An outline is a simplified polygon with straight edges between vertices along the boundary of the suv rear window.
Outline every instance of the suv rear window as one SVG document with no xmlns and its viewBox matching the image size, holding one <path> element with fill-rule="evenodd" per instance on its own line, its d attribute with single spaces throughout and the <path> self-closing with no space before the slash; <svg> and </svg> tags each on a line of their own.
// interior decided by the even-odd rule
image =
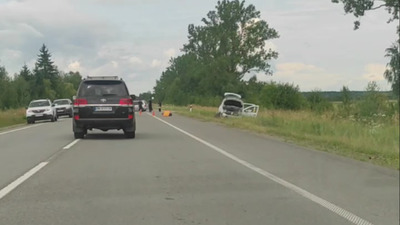
<svg viewBox="0 0 400 225">
<path fill-rule="evenodd" d="M 122 81 L 86 81 L 84 82 L 83 82 L 79 89 L 79 91 L 78 96 L 83 97 L 99 97 L 116 96 L 121 97 L 128 96 L 129 94 L 125 85 Z"/>
</svg>

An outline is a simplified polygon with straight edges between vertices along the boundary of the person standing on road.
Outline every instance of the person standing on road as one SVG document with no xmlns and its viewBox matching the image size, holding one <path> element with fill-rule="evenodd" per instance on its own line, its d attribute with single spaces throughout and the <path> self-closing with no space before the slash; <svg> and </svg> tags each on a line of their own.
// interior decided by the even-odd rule
<svg viewBox="0 0 400 225">
<path fill-rule="evenodd" d="M 142 100 L 139 100 L 138 105 L 139 103 L 139 111 L 142 112 L 143 110 L 143 104 Z"/>
<path fill-rule="evenodd" d="M 149 112 L 152 112 L 153 108 L 152 107 L 152 100 L 150 99 L 148 103 Z"/>
<path fill-rule="evenodd" d="M 159 112 L 161 112 L 162 102 L 160 100 L 158 104 L 159 106 Z"/>
</svg>

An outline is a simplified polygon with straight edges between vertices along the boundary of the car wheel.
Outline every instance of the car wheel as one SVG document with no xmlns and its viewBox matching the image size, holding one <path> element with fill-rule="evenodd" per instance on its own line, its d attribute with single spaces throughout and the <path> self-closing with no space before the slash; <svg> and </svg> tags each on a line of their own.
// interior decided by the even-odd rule
<svg viewBox="0 0 400 225">
<path fill-rule="evenodd" d="M 69 118 L 72 118 L 73 116 L 73 114 L 71 112 L 69 115 Z"/>
<path fill-rule="evenodd" d="M 27 119 L 27 124 L 31 124 L 32 123 L 30 119 Z"/>
<path fill-rule="evenodd" d="M 77 139 L 83 139 L 84 137 L 84 132 L 74 132 L 74 138 Z"/>
<path fill-rule="evenodd" d="M 51 122 L 55 122 L 55 118 L 54 115 L 51 119 Z"/>
<path fill-rule="evenodd" d="M 135 131 L 131 132 L 125 132 L 124 130 L 124 134 L 126 138 L 133 138 L 131 139 L 135 138 Z"/>
</svg>

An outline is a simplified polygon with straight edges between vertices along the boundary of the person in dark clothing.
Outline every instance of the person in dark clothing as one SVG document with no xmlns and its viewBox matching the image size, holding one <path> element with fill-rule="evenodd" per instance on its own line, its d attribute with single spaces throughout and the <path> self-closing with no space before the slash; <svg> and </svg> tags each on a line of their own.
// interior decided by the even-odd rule
<svg viewBox="0 0 400 225">
<path fill-rule="evenodd" d="M 153 108 L 152 107 L 152 100 L 150 99 L 148 103 L 149 112 L 152 112 Z"/>
<path fill-rule="evenodd" d="M 143 109 L 143 102 L 141 100 L 138 102 L 139 106 L 139 111 L 141 111 L 142 113 Z"/>
<path fill-rule="evenodd" d="M 162 104 L 160 100 L 158 104 L 159 106 L 159 112 L 161 112 L 161 110 Z"/>
</svg>

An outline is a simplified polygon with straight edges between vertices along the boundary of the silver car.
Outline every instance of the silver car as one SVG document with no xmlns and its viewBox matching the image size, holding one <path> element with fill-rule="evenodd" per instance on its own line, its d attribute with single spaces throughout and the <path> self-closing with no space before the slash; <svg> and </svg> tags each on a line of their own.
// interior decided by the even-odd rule
<svg viewBox="0 0 400 225">
<path fill-rule="evenodd" d="M 73 115 L 73 105 L 71 100 L 69 99 L 57 99 L 52 103 L 55 105 L 55 109 L 56 111 L 57 117 L 62 116 L 68 116 L 71 118 Z"/>
</svg>

